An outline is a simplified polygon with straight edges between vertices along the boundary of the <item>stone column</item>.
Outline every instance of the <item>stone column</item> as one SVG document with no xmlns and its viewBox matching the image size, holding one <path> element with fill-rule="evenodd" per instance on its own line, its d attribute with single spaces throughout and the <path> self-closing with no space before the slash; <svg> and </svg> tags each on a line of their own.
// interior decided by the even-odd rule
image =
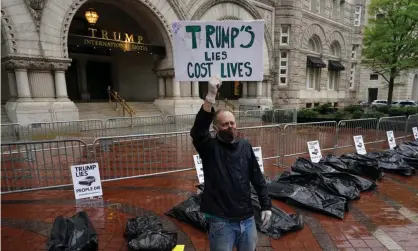
<svg viewBox="0 0 418 251">
<path fill-rule="evenodd" d="M 86 60 L 84 59 L 79 59 L 77 62 L 78 67 L 78 71 L 80 79 L 79 78 L 81 90 L 81 96 L 82 100 L 90 100 L 90 95 L 88 89 L 86 71 Z"/>
<path fill-rule="evenodd" d="M 263 83 L 262 81 L 258 81 L 257 84 L 257 88 L 256 97 L 258 98 L 262 97 L 262 83 Z"/>
<path fill-rule="evenodd" d="M 242 88 L 242 98 L 247 98 L 248 96 L 248 86 L 247 82 L 242 82 L 243 87 Z"/>
<path fill-rule="evenodd" d="M 271 95 L 271 81 L 267 81 L 267 96 L 268 98 L 272 98 Z"/>
<path fill-rule="evenodd" d="M 62 70 L 57 70 L 53 73 L 55 73 L 55 85 L 57 101 L 71 101 L 68 99 L 67 90 L 65 76 L 65 72 Z"/>
<path fill-rule="evenodd" d="M 180 82 L 173 77 L 172 83 L 173 89 L 173 95 L 172 95 L 174 99 L 181 99 L 181 93 L 180 86 Z"/>
<path fill-rule="evenodd" d="M 17 101 L 24 102 L 32 101 L 30 89 L 28 76 L 27 69 L 15 69 L 15 73 L 16 79 L 17 89 L 18 97 Z"/>
<path fill-rule="evenodd" d="M 195 99 L 200 99 L 199 94 L 199 82 L 197 81 L 193 81 L 192 84 L 192 97 Z"/>
<path fill-rule="evenodd" d="M 166 94 L 165 91 L 165 78 L 163 77 L 158 77 L 158 84 L 159 84 L 158 88 L 159 94 L 159 98 L 164 98 Z"/>
<path fill-rule="evenodd" d="M 8 101 L 15 101 L 17 98 L 17 93 L 16 80 L 15 73 L 13 71 L 9 70 L 7 72 L 8 77 L 8 81 L 9 89 L 10 96 Z"/>
</svg>

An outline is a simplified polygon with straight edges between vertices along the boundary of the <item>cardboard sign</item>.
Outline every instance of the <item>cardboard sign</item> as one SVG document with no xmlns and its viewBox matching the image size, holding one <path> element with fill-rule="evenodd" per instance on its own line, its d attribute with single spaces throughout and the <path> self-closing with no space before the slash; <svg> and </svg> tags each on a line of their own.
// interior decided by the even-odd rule
<svg viewBox="0 0 418 251">
<path fill-rule="evenodd" d="M 204 173 L 203 168 L 202 161 L 199 155 L 193 155 L 193 156 L 195 167 L 197 174 L 198 179 L 200 184 L 204 183 Z M 263 163 L 262 152 L 261 147 L 253 147 L 253 150 L 262 173 L 264 173 L 264 167 Z"/>
<path fill-rule="evenodd" d="M 415 140 L 418 140 L 418 128 L 416 127 L 412 127 L 412 129 Z"/>
<path fill-rule="evenodd" d="M 367 153 L 363 139 L 362 135 L 357 135 L 359 136 L 353 136 L 355 146 L 357 153 L 363 155 Z"/>
<path fill-rule="evenodd" d="M 311 141 L 307 142 L 309 154 L 310 154 L 311 161 L 314 163 L 318 163 L 322 158 L 322 154 L 320 148 L 319 141 L 317 140 L 315 141 Z"/>
<path fill-rule="evenodd" d="M 207 81 L 213 76 L 218 76 L 224 81 L 262 81 L 264 73 L 264 55 L 263 51 L 264 41 L 264 20 L 224 20 L 222 21 L 176 21 L 172 22 L 173 40 L 174 49 L 173 47 L 175 75 L 177 81 Z"/>
<path fill-rule="evenodd" d="M 98 163 L 88 163 L 90 164 L 77 165 L 71 166 L 71 170 L 74 190 L 76 200 L 85 198 L 89 198 L 97 196 L 102 196 L 103 194 L 101 183 L 99 168 Z"/>
<path fill-rule="evenodd" d="M 387 134 L 387 138 L 389 145 L 390 149 L 394 149 L 396 146 L 396 141 L 393 131 L 387 131 L 386 134 Z"/>
</svg>

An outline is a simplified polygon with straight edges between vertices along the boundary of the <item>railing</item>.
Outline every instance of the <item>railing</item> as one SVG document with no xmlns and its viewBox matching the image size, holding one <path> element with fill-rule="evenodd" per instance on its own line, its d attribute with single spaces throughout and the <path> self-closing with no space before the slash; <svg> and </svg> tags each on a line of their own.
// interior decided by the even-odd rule
<svg viewBox="0 0 418 251">
<path fill-rule="evenodd" d="M 147 131 L 130 131 L 133 135 L 103 137 L 106 133 L 102 129 L 102 123 L 92 120 L 88 122 L 78 122 L 68 127 L 65 123 L 60 122 L 59 126 L 46 123 L 37 128 L 34 123 L 29 127 L 41 132 L 50 127 L 54 133 L 62 134 L 64 129 L 71 132 L 81 132 L 85 130 L 96 131 L 90 138 L 86 137 L 82 141 L 77 139 L 69 139 L 23 142 L 10 142 L 1 144 L 1 193 L 32 190 L 71 185 L 70 165 L 98 162 L 101 170 L 102 181 L 106 181 L 176 172 L 193 169 L 193 160 L 192 155 L 196 154 L 189 131 L 162 133 L 147 133 Z M 239 136 L 246 139 L 254 146 L 261 146 L 264 165 L 290 166 L 298 156 L 309 158 L 307 147 L 307 141 L 319 140 L 323 156 L 328 153 L 337 155 L 355 151 L 353 136 L 362 135 L 368 151 L 379 151 L 389 148 L 385 131 L 393 131 L 398 140 L 398 144 L 405 140 L 413 140 L 412 133 L 412 127 L 418 127 L 418 116 L 414 115 L 407 118 L 403 116 L 374 119 L 342 120 L 338 124 L 334 121 L 296 124 L 277 124 L 238 128 Z M 181 117 L 172 116 L 165 119 L 161 116 L 137 118 L 123 118 L 117 121 L 108 120 L 105 124 L 106 131 L 109 127 L 118 128 L 130 128 L 143 125 L 148 126 L 163 121 L 181 125 L 191 123 L 196 115 L 185 115 Z"/>
<path fill-rule="evenodd" d="M 111 103 L 113 98 L 113 101 L 114 99 L 116 105 L 115 109 L 118 110 L 118 103 L 122 108 L 123 116 L 125 116 L 125 110 L 131 117 L 136 114 L 134 110 L 126 103 L 125 99 L 122 98 L 116 91 L 111 89 L 109 85 L 107 91 L 109 95 L 109 103 Z"/>
<path fill-rule="evenodd" d="M 231 102 L 226 99 L 222 100 L 224 102 L 225 106 L 227 106 L 231 108 L 233 112 L 235 109 L 236 111 L 236 109 L 235 105 L 231 103 Z"/>
</svg>

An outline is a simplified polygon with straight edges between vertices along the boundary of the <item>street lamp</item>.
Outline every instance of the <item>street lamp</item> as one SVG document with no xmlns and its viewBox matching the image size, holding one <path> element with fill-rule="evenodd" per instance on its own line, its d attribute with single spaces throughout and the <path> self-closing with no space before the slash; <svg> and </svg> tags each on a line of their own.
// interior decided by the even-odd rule
<svg viewBox="0 0 418 251">
<path fill-rule="evenodd" d="M 95 25 L 99 17 L 99 16 L 96 11 L 92 8 L 90 8 L 85 12 L 85 16 L 87 20 L 89 23 L 90 24 Z"/>
</svg>

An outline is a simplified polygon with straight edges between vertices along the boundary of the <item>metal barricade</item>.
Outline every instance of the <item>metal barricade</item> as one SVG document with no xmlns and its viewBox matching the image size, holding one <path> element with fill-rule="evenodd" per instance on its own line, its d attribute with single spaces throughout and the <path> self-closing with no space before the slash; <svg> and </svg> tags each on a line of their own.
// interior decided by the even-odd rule
<svg viewBox="0 0 418 251">
<path fill-rule="evenodd" d="M 293 124 L 297 123 L 297 109 L 295 108 L 293 109 L 275 109 L 273 112 L 272 119 L 272 123 L 277 124 Z"/>
<path fill-rule="evenodd" d="M 150 116 L 128 117 L 116 117 L 110 118 L 105 121 L 106 134 L 101 136 L 116 136 L 129 135 L 142 134 L 161 133 L 165 132 L 164 119 L 162 116 L 155 115 L 157 116 Z"/>
<path fill-rule="evenodd" d="M 79 140 L 57 140 L 55 141 L 42 141 L 1 144 L 1 193 L 5 193 L 34 190 L 72 185 L 72 179 L 70 167 L 72 165 L 84 164 L 89 161 L 88 152 L 86 144 Z"/>
<path fill-rule="evenodd" d="M 324 122 L 305 123 L 295 124 L 291 124 L 285 125 L 281 138 L 282 138 L 279 142 L 281 157 L 281 166 L 288 166 L 292 164 L 297 157 L 302 157 L 309 158 L 307 144 L 308 141 L 312 141 L 319 140 L 321 151 L 323 156 L 328 153 L 333 153 L 335 150 L 337 135 L 337 125 L 336 121 L 326 121 Z"/>
<path fill-rule="evenodd" d="M 339 155 L 343 153 L 350 152 L 356 152 L 355 148 L 353 136 L 362 135 L 365 146 L 370 150 L 374 150 L 374 143 L 376 143 L 377 131 L 376 131 L 378 120 L 374 118 L 367 118 L 365 119 L 342 120 L 338 123 L 337 132 L 337 139 L 336 150 L 335 154 Z"/>
<path fill-rule="evenodd" d="M 407 117 L 405 116 L 394 116 L 392 117 L 384 117 L 380 118 L 377 127 L 377 135 L 376 139 L 377 143 L 377 150 L 381 150 L 390 148 L 389 147 L 387 141 L 387 136 L 386 132 L 389 131 L 393 131 L 395 138 L 397 146 L 398 145 L 404 141 L 406 135 Z"/>
<path fill-rule="evenodd" d="M 165 128 L 166 126 L 165 132 L 167 133 L 172 132 L 176 132 L 189 131 L 192 127 L 194 123 L 196 115 L 197 114 L 183 114 L 179 115 L 169 115 L 165 117 Z"/>
<path fill-rule="evenodd" d="M 103 181 L 124 179 L 129 178 L 176 172 L 193 169 L 194 165 L 192 156 L 196 154 L 189 131 L 185 132 L 167 133 L 111 137 L 102 137 L 95 140 L 93 147 L 93 162 L 98 162 L 100 167 L 100 174 Z"/>
<path fill-rule="evenodd" d="M 103 136 L 103 124 L 101 120 L 93 120 L 87 120 L 65 121 L 47 122 L 33 123 L 28 125 L 28 132 L 30 141 L 47 140 L 52 140 L 75 139 L 82 140 L 88 144 L 91 144 L 95 138 Z"/>
<path fill-rule="evenodd" d="M 272 161 L 268 164 L 275 164 L 277 167 L 280 163 L 280 151 L 279 147 L 281 143 L 280 138 L 283 128 L 279 125 L 265 125 L 267 126 L 244 127 L 238 129 L 238 134 L 240 138 L 246 139 L 250 142 L 253 147 L 258 147 L 259 145 L 262 149 L 263 160 Z"/>
<path fill-rule="evenodd" d="M 414 140 L 413 132 L 412 129 L 413 127 L 417 127 L 418 129 L 418 114 L 414 114 L 416 115 L 410 115 L 407 120 L 405 132 L 406 132 L 405 139 L 406 140 Z"/>
<path fill-rule="evenodd" d="M 260 110 L 253 110 L 245 111 L 244 117 L 240 119 L 240 125 L 243 126 L 247 127 L 256 126 L 261 126 L 268 123 L 269 119 L 271 121 L 272 114 L 272 110 L 262 110 L 258 109 Z"/>
<path fill-rule="evenodd" d="M 2 143 L 6 143 L 17 142 L 27 140 L 27 135 L 25 135 L 25 133 L 24 129 L 21 124 L 17 123 L 11 123 L 9 124 L 1 124 L 1 141 Z"/>
</svg>

